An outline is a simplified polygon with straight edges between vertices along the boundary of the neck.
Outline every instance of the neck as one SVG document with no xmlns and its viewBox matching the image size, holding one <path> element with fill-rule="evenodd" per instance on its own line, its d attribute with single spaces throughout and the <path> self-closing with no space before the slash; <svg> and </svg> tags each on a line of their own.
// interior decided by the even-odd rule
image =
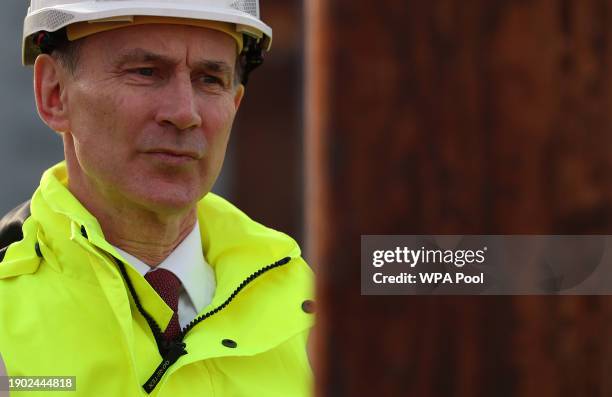
<svg viewBox="0 0 612 397">
<path fill-rule="evenodd" d="M 106 240 L 111 244 L 131 254 L 153 268 L 163 262 L 194 228 L 197 218 L 196 204 L 186 209 L 167 211 L 152 209 L 116 195 L 105 192 L 97 192 L 93 186 L 87 186 L 78 173 L 71 175 L 69 170 L 69 190 L 92 215 L 98 220 Z"/>
<path fill-rule="evenodd" d="M 185 216 L 177 218 L 161 220 L 155 217 L 147 217 L 140 215 L 129 216 L 123 210 L 120 215 L 113 215 L 109 213 L 101 214 L 92 213 L 99 221 L 102 229 L 108 242 L 138 258 L 151 267 L 155 267 L 165 260 L 174 250 L 189 234 L 195 225 L 196 218 L 195 209 Z"/>
<path fill-rule="evenodd" d="M 195 207 L 185 213 L 162 216 L 137 207 L 133 208 L 126 206 L 118 207 L 101 205 L 94 200 L 87 200 L 77 192 L 73 191 L 78 200 L 96 217 L 104 233 L 106 240 L 111 244 L 131 254 L 150 266 L 155 267 L 165 260 L 172 252 L 189 234 L 195 226 L 197 217 Z"/>
</svg>

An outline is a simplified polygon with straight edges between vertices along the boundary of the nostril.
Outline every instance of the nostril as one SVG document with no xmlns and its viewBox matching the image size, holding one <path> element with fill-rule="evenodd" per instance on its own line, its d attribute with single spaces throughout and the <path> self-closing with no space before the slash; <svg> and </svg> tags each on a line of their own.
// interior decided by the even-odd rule
<svg viewBox="0 0 612 397">
<path fill-rule="evenodd" d="M 161 112 L 157 120 L 160 125 L 171 126 L 181 131 L 188 130 L 200 127 L 202 122 L 202 119 L 197 111 L 193 109 L 176 107 L 171 107 Z"/>
<path fill-rule="evenodd" d="M 195 95 L 190 76 L 186 76 L 183 78 L 175 77 L 168 81 L 168 83 L 164 88 L 163 92 L 159 92 L 159 97 L 157 98 L 158 106 L 157 122 L 161 125 L 171 125 L 175 128 L 182 131 L 200 127 L 202 122 L 196 95 Z"/>
</svg>

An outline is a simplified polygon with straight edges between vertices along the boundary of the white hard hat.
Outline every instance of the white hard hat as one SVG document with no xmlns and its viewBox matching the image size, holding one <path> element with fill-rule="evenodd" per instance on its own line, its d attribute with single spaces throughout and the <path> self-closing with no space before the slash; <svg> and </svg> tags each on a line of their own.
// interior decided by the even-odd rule
<svg viewBox="0 0 612 397">
<path fill-rule="evenodd" d="M 228 23 L 235 28 L 237 33 L 242 34 L 260 50 L 270 50 L 272 38 L 272 29 L 260 20 L 259 0 L 155 0 L 143 1 L 121 0 L 32 0 L 24 21 L 23 40 L 23 65 L 32 65 L 41 51 L 40 47 L 34 38 L 41 32 L 56 32 L 70 25 L 80 22 L 94 22 L 124 21 L 128 18 L 139 16 L 182 18 L 194 20 L 213 21 Z M 253 52 L 253 44 L 250 48 L 245 49 Z"/>
</svg>

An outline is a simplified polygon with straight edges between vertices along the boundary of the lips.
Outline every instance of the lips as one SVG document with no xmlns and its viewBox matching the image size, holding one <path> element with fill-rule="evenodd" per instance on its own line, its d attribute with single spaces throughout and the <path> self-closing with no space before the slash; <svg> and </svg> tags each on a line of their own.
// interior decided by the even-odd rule
<svg viewBox="0 0 612 397">
<path fill-rule="evenodd" d="M 148 150 L 144 153 L 156 155 L 161 155 L 170 157 L 185 158 L 189 158 L 194 160 L 198 160 L 201 156 L 200 157 L 198 153 L 190 151 L 184 151 L 169 149 L 151 149 L 153 150 Z"/>
<path fill-rule="evenodd" d="M 185 151 L 162 149 L 155 149 L 144 152 L 145 155 L 156 163 L 164 166 L 165 167 L 181 167 L 194 164 L 201 158 L 196 152 Z"/>
</svg>

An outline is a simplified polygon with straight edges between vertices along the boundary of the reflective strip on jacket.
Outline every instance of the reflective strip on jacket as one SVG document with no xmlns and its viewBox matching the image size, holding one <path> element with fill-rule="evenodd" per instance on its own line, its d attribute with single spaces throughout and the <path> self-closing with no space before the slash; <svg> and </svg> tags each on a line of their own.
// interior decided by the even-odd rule
<svg viewBox="0 0 612 397">
<path fill-rule="evenodd" d="M 0 352 L 10 376 L 76 376 L 76 392 L 42 392 L 41 396 L 146 396 L 143 385 L 162 361 L 150 328 L 136 308 L 115 260 L 119 255 L 105 239 L 98 222 L 67 190 L 66 164 L 60 163 L 46 172 L 29 205 L 31 213 L 20 227 L 21 238 L 0 253 Z M 200 314 L 208 313 L 230 299 L 230 303 L 194 327 L 185 336 L 187 354 L 180 357 L 165 373 L 149 396 L 209 396 L 298 397 L 311 395 L 312 374 L 306 353 L 306 341 L 314 319 L 302 303 L 313 299 L 313 279 L 311 270 L 303 260 L 298 246 L 290 237 L 256 223 L 225 200 L 209 193 L 197 206 L 204 254 L 215 273 L 217 287 L 213 300 Z M 164 330 L 172 314 L 170 309 L 136 270 L 126 265 L 127 273 L 144 308 Z M 291 258 L 288 263 L 264 272 L 258 270 L 285 257 Z M 11 392 L 11 396 L 38 396 L 36 392 Z M 249 281 L 233 298 L 229 299 L 245 280 Z"/>
</svg>

